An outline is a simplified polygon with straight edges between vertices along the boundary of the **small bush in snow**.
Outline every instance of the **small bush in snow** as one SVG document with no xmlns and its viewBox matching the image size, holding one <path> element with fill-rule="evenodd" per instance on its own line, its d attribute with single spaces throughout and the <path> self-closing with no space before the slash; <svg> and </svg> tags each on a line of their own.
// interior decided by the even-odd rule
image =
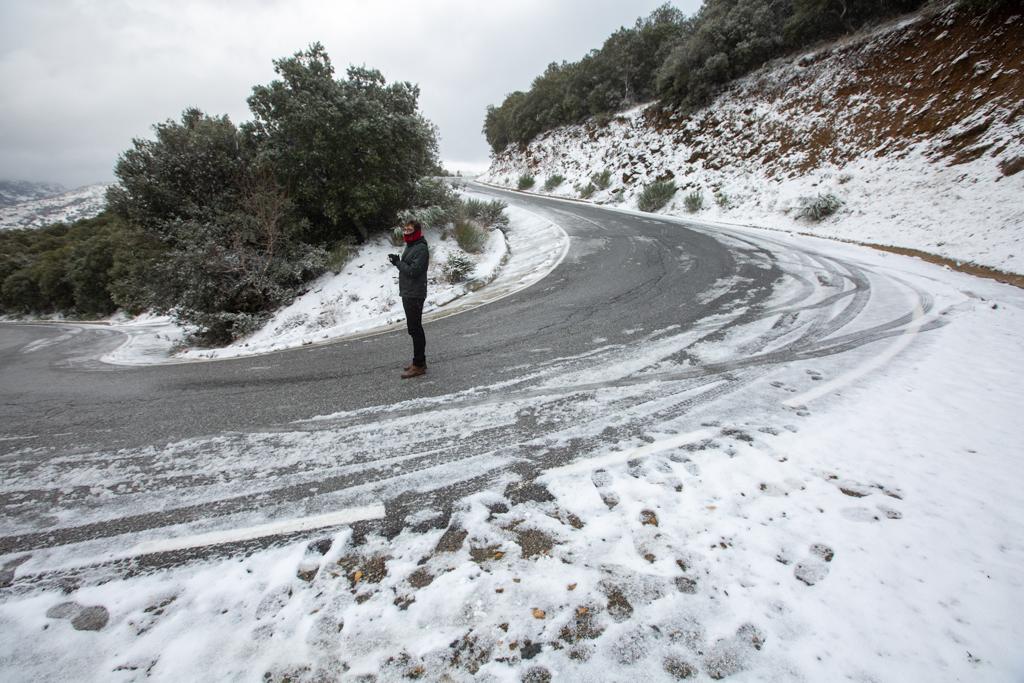
<svg viewBox="0 0 1024 683">
<path fill-rule="evenodd" d="M 843 204 L 842 200 L 830 193 L 822 195 L 818 195 L 814 197 L 804 197 L 800 198 L 799 203 L 800 207 L 797 213 L 797 219 L 806 219 L 814 221 L 820 221 L 825 218 L 834 214 Z"/>
<path fill-rule="evenodd" d="M 466 252 L 471 253 L 480 253 L 483 249 L 487 240 L 487 234 L 485 230 L 477 226 L 473 221 L 461 219 L 455 222 L 454 231 L 455 238 L 460 247 Z"/>
<path fill-rule="evenodd" d="M 551 176 L 545 181 L 544 188 L 546 191 L 550 191 L 561 185 L 564 181 L 564 176 L 556 174 Z"/>
<path fill-rule="evenodd" d="M 533 176 L 528 174 L 524 174 L 519 177 L 517 182 L 517 186 L 519 190 L 525 190 L 533 187 L 535 183 L 535 180 Z"/>
<path fill-rule="evenodd" d="M 702 193 L 699 189 L 691 192 L 684 199 L 684 205 L 688 212 L 695 213 L 704 208 L 704 198 Z"/>
<path fill-rule="evenodd" d="M 732 206 L 731 199 L 726 193 L 720 191 L 714 193 L 714 199 L 717 206 L 723 209 L 727 209 Z"/>
<path fill-rule="evenodd" d="M 274 328 L 276 332 L 289 331 L 305 325 L 308 321 L 309 317 L 307 313 L 300 313 L 289 316 L 278 325 L 278 326 Z"/>
<path fill-rule="evenodd" d="M 574 188 L 582 199 L 588 199 L 595 193 L 597 189 L 595 185 L 591 182 L 584 186 L 579 185 L 575 185 Z"/>
<path fill-rule="evenodd" d="M 448 282 L 454 284 L 466 280 L 475 268 L 475 265 L 470 257 L 462 253 L 454 252 L 449 255 L 446 263 L 442 268 L 443 275 Z"/>
<path fill-rule="evenodd" d="M 509 224 L 509 220 L 504 211 L 508 205 L 500 200 L 484 201 L 470 198 L 464 201 L 462 215 L 467 218 L 475 220 L 484 227 L 495 227 L 505 231 Z"/>
<path fill-rule="evenodd" d="M 611 179 L 611 171 L 607 169 L 603 171 L 594 173 L 591 177 L 591 182 L 598 190 L 605 190 L 609 187 Z"/>
<path fill-rule="evenodd" d="M 489 202 L 472 198 L 463 199 L 461 214 L 465 217 L 477 219 L 484 213 L 485 207 Z"/>
<path fill-rule="evenodd" d="M 246 313 L 218 312 L 212 313 L 192 310 L 184 313 L 177 312 L 178 320 L 186 320 L 198 326 L 187 338 L 186 343 L 202 346 L 220 346 L 247 336 L 257 331 L 270 317 L 269 313 L 250 314 Z"/>
<path fill-rule="evenodd" d="M 326 267 L 336 274 L 340 273 L 344 266 L 351 258 L 354 254 L 354 248 L 348 241 L 341 241 L 328 252 L 326 259 Z"/>
<path fill-rule="evenodd" d="M 665 206 L 672 198 L 678 189 L 673 181 L 656 181 L 647 185 L 642 192 L 638 199 L 638 208 L 642 211 L 649 212 L 653 212 L 658 210 Z"/>
</svg>

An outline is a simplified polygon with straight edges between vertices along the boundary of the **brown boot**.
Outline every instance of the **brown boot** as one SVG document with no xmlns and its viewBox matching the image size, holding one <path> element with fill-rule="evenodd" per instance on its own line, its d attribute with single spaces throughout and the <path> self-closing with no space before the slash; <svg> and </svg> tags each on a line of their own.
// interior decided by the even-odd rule
<svg viewBox="0 0 1024 683">
<path fill-rule="evenodd" d="M 407 379 L 426 374 L 427 368 L 424 366 L 410 365 L 401 375 L 401 379 Z"/>
</svg>

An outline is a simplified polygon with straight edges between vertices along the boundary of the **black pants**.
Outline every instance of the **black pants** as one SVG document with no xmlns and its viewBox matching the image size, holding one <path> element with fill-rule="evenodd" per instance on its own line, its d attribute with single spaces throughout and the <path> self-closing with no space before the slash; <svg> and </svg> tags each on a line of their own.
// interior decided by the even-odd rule
<svg viewBox="0 0 1024 683">
<path fill-rule="evenodd" d="M 424 329 L 422 323 L 422 315 L 425 298 L 401 297 L 406 317 L 408 334 L 412 337 L 414 353 L 413 363 L 420 367 L 426 367 L 425 350 L 426 342 Z"/>
</svg>

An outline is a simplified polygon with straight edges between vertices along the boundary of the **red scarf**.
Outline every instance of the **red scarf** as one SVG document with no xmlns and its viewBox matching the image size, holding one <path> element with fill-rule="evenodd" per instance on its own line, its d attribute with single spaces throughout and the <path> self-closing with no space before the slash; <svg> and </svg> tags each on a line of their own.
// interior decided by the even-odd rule
<svg viewBox="0 0 1024 683">
<path fill-rule="evenodd" d="M 422 238 L 422 233 L 420 230 L 416 230 L 416 231 L 410 234 L 406 235 L 403 234 L 403 238 L 406 244 L 410 244 Z"/>
</svg>

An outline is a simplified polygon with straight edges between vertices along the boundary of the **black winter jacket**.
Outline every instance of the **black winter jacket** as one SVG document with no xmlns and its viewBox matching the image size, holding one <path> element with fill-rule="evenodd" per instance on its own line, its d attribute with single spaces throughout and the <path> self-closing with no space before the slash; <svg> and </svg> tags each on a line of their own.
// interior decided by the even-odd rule
<svg viewBox="0 0 1024 683">
<path fill-rule="evenodd" d="M 425 298 L 427 291 L 427 272 L 429 264 L 429 248 L 425 239 L 422 237 L 406 246 L 400 259 L 396 264 L 399 271 L 399 295 L 404 298 Z"/>
</svg>

